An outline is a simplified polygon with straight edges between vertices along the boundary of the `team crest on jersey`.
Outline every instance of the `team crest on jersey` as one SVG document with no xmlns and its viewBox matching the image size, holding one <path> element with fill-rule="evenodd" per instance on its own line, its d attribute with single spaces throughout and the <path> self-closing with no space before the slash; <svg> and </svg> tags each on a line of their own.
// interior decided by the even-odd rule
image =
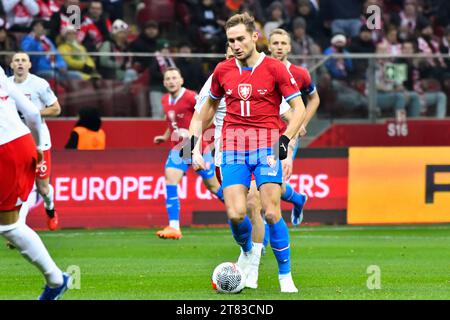
<svg viewBox="0 0 450 320">
<path fill-rule="evenodd" d="M 248 100 L 250 97 L 252 93 L 252 85 L 250 84 L 239 84 L 238 87 L 238 93 L 240 97 L 244 100 Z"/>
</svg>

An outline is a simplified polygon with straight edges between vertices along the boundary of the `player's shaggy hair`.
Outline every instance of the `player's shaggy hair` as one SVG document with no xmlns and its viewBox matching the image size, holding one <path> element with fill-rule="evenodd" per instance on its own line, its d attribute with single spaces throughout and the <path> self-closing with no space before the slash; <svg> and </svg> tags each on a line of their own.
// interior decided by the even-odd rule
<svg viewBox="0 0 450 320">
<path fill-rule="evenodd" d="M 247 31 L 252 34 L 256 31 L 255 21 L 254 17 L 250 16 L 249 13 L 246 12 L 241 14 L 236 14 L 229 18 L 226 23 L 225 26 L 225 30 L 227 30 L 231 28 L 240 24 L 244 24 L 246 28 Z"/>
<path fill-rule="evenodd" d="M 270 34 L 268 39 L 270 43 L 270 38 L 271 40 L 272 36 L 277 35 L 284 35 L 288 37 L 289 41 L 291 41 L 291 38 L 289 33 L 285 30 L 280 28 L 277 28 L 273 30 Z"/>
<path fill-rule="evenodd" d="M 168 68 L 164 70 L 163 74 L 163 78 L 167 72 L 170 71 L 177 71 L 180 75 L 181 77 L 182 75 L 181 70 L 179 68 L 175 67 L 168 67 Z"/>
</svg>

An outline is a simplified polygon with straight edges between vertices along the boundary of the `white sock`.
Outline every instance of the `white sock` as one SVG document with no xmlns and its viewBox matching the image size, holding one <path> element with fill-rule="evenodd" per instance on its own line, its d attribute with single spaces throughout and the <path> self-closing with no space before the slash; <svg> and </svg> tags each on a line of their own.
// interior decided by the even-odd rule
<svg viewBox="0 0 450 320">
<path fill-rule="evenodd" d="M 282 274 L 284 275 L 279 274 L 279 279 L 280 281 L 286 279 L 292 279 L 292 274 L 290 273 L 286 274 Z"/>
<path fill-rule="evenodd" d="M 26 219 L 29 212 L 28 207 L 29 209 L 29 206 L 27 202 L 24 202 L 21 207 L 19 213 L 19 220 L 21 224 L 25 224 L 26 223 Z"/>
<path fill-rule="evenodd" d="M 54 189 L 52 185 L 50 183 L 49 185 L 49 191 L 47 195 L 42 195 L 44 202 L 44 207 L 49 210 L 55 209 L 54 208 Z"/>
<path fill-rule="evenodd" d="M 263 244 L 261 243 L 255 243 L 254 241 L 252 250 L 254 250 L 255 254 L 259 255 L 260 257 L 262 252 L 263 246 Z"/>
<path fill-rule="evenodd" d="M 169 226 L 175 229 L 180 230 L 180 224 L 179 220 L 169 220 Z"/>
<path fill-rule="evenodd" d="M 43 274 L 49 287 L 53 288 L 61 286 L 63 283 L 63 277 L 62 272 L 56 265 L 52 259 L 37 233 L 35 232 L 26 225 L 20 222 L 14 229 L 2 232 L 1 233 L 5 238 L 14 244 L 14 245 L 26 259 L 37 267 Z"/>
</svg>

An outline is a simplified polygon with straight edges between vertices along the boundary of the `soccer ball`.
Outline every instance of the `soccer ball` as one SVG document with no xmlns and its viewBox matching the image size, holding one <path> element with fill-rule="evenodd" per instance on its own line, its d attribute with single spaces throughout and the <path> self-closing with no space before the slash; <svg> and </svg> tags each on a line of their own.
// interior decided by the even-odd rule
<svg viewBox="0 0 450 320">
<path fill-rule="evenodd" d="M 214 289 L 218 292 L 223 293 L 240 293 L 244 289 L 245 283 L 245 277 L 243 272 L 237 264 L 229 262 L 224 262 L 226 263 L 222 263 L 215 268 L 212 277 L 212 285 Z"/>
</svg>

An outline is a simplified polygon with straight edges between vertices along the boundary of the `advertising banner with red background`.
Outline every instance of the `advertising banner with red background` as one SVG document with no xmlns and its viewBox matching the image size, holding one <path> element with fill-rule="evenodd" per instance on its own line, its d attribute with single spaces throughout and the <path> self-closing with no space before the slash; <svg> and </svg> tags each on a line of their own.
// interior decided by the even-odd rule
<svg viewBox="0 0 450 320">
<path fill-rule="evenodd" d="M 168 221 L 165 206 L 164 164 L 169 150 L 159 149 L 149 150 L 142 149 L 128 150 L 82 151 L 57 150 L 53 151 L 53 165 L 51 181 L 55 189 L 55 205 L 60 217 L 61 228 L 147 227 L 166 225 Z M 309 197 L 306 209 L 312 212 L 323 210 L 347 210 L 348 161 L 346 157 L 307 158 L 301 157 L 294 160 L 294 171 L 290 181 L 295 190 L 306 193 Z M 225 217 L 225 206 L 206 190 L 200 177 L 190 168 L 179 186 L 179 191 L 181 206 L 181 225 L 191 225 L 193 220 L 193 212 L 205 212 Z M 41 203 L 29 213 L 28 222 L 34 228 L 46 228 L 45 214 Z M 292 210 L 290 204 L 282 203 L 282 210 Z"/>
</svg>

